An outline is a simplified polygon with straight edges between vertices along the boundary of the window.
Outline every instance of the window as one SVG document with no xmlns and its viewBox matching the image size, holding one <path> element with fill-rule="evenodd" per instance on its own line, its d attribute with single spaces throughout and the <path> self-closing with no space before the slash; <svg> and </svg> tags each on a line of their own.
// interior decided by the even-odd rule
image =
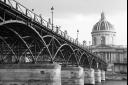
<svg viewBox="0 0 128 85">
<path fill-rule="evenodd" d="M 94 45 L 98 44 L 97 43 L 97 40 L 95 36 L 94 38 L 93 42 L 94 40 Z"/>
<path fill-rule="evenodd" d="M 101 39 L 101 44 L 105 45 L 105 42 L 106 40 L 104 36 L 102 36 Z"/>
</svg>

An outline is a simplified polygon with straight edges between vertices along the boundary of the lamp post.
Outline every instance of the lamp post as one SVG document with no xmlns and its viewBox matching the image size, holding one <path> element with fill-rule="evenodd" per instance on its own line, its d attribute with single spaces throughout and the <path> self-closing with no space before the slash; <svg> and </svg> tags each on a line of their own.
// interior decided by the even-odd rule
<svg viewBox="0 0 128 85">
<path fill-rule="evenodd" d="M 90 52 L 92 52 L 91 43 L 91 41 L 89 41 L 89 48 Z"/>
<path fill-rule="evenodd" d="M 78 38 L 79 30 L 77 28 L 77 45 L 78 43 Z"/>
<path fill-rule="evenodd" d="M 53 29 L 53 15 L 54 11 L 53 13 L 54 8 L 53 5 L 51 9 L 52 17 L 52 31 Z"/>
</svg>

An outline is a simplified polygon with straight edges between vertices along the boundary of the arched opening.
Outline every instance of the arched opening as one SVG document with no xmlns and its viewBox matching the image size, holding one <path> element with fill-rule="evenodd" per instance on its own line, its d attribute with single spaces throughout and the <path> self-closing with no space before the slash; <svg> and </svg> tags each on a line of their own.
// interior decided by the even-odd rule
<svg viewBox="0 0 128 85">
<path fill-rule="evenodd" d="M 89 68 L 90 67 L 90 63 L 88 57 L 89 56 L 85 53 L 84 52 L 81 56 L 79 61 L 79 65 L 83 66 L 84 67 L 88 67 Z"/>
<path fill-rule="evenodd" d="M 97 64 L 98 63 L 96 59 L 94 57 L 91 61 L 91 67 L 95 69 L 98 67 Z"/>
</svg>

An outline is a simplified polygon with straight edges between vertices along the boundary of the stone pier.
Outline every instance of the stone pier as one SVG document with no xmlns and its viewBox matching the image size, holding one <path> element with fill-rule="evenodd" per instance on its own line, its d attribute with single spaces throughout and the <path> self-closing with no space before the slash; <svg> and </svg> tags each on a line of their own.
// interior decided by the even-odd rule
<svg viewBox="0 0 128 85">
<path fill-rule="evenodd" d="M 61 85 L 61 66 L 57 64 L 0 64 L 0 85 Z"/>
<path fill-rule="evenodd" d="M 101 81 L 105 81 L 105 71 L 103 70 L 101 70 Z"/>
<path fill-rule="evenodd" d="M 61 78 L 62 82 L 61 80 L 62 84 L 63 85 L 84 85 L 84 71 L 82 67 L 77 67 L 69 66 L 65 66 L 67 67 L 62 67 L 61 72 Z"/>
<path fill-rule="evenodd" d="M 94 69 L 90 68 L 84 68 L 84 73 L 85 71 L 84 76 L 84 85 L 94 85 L 95 84 L 95 80 Z"/>
<path fill-rule="evenodd" d="M 95 69 L 95 83 L 101 83 L 101 70 L 99 69 Z"/>
</svg>

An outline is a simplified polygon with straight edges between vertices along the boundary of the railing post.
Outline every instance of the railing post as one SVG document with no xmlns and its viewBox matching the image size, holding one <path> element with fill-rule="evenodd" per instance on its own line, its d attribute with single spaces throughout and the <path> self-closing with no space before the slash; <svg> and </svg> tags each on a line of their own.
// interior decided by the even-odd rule
<svg viewBox="0 0 128 85">
<path fill-rule="evenodd" d="M 26 16 L 28 16 L 28 9 L 26 9 Z"/>
<path fill-rule="evenodd" d="M 41 14 L 39 17 L 40 17 L 40 22 L 42 26 L 43 20 Z"/>
<path fill-rule="evenodd" d="M 6 3 L 6 0 L 3 1 Z"/>
<path fill-rule="evenodd" d="M 58 35 L 59 28 L 60 27 L 56 26 L 56 32 Z"/>
<path fill-rule="evenodd" d="M 34 13 L 34 21 L 36 21 L 36 15 Z"/>
<path fill-rule="evenodd" d="M 18 10 L 18 3 L 16 1 L 16 10 Z"/>
<path fill-rule="evenodd" d="M 41 24 L 42 26 L 43 21 L 42 16 L 40 22 Z"/>
</svg>

